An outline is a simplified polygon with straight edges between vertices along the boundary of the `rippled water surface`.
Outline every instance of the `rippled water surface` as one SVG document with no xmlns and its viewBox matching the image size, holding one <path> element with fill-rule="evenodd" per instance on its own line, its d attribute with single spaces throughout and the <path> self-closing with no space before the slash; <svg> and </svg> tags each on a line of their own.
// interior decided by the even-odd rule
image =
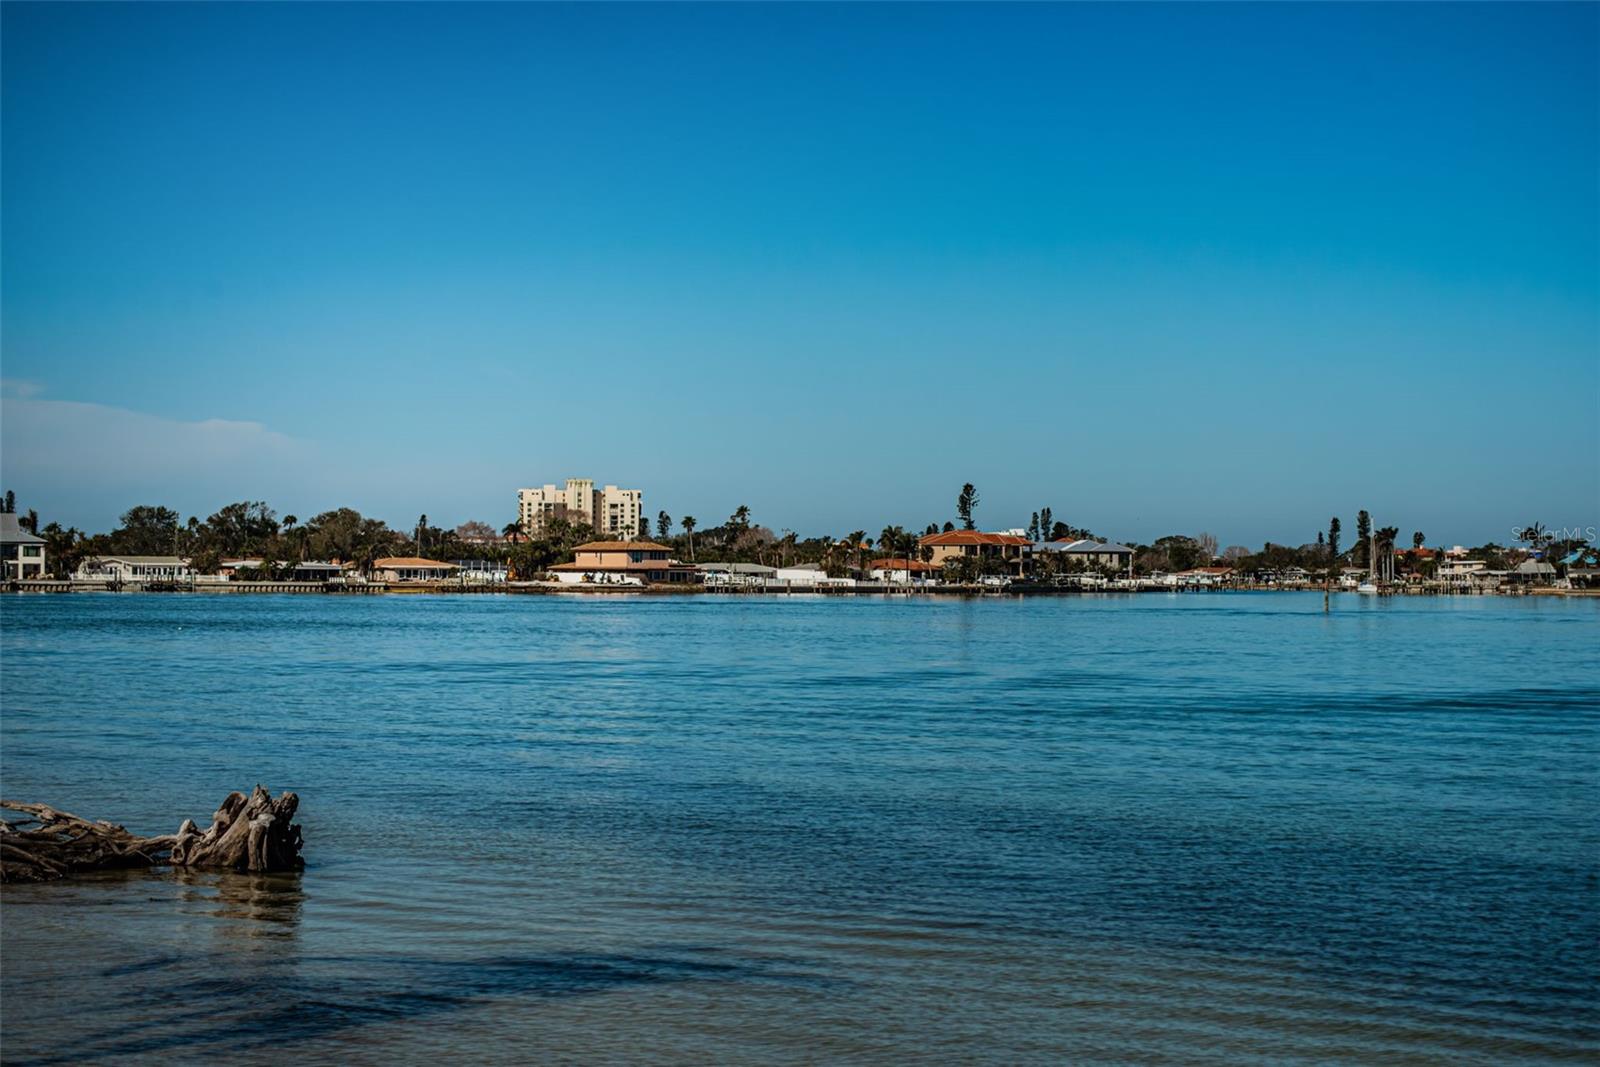
<svg viewBox="0 0 1600 1067">
<path fill-rule="evenodd" d="M 1531 598 L 1367 599 L 1271 594 L 1035 599 L 180 596 L 83 594 L 0 599 L 0 769 L 5 793 L 159 834 L 256 782 L 300 792 L 309 866 L 301 876 L 139 873 L 3 891 L 0 1054 L 7 1063 L 162 1062 L 835 1062 L 1505 1063 L 1593 1060 L 1600 1037 L 1600 603 Z"/>
</svg>

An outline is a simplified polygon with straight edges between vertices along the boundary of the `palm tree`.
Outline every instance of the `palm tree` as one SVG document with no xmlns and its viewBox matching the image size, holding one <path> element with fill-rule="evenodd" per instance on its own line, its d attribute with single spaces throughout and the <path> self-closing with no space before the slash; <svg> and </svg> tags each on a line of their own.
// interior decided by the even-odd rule
<svg viewBox="0 0 1600 1067">
<path fill-rule="evenodd" d="M 1422 531 L 1415 531 L 1412 536 L 1413 550 L 1420 550 L 1423 546 L 1425 542 L 1425 537 Z"/>
<path fill-rule="evenodd" d="M 692 535 L 698 521 L 692 516 L 685 516 L 679 521 L 684 530 L 688 540 L 688 547 L 691 563 L 694 559 L 694 544 Z"/>
<path fill-rule="evenodd" d="M 850 543 L 855 560 L 855 567 L 859 571 L 862 562 L 861 557 L 861 549 L 862 543 L 866 536 L 865 530 L 855 530 L 850 535 Z"/>
<path fill-rule="evenodd" d="M 1394 551 L 1400 529 L 1391 526 L 1380 529 L 1376 534 L 1378 550 L 1378 560 L 1372 565 L 1374 573 L 1381 572 L 1384 581 L 1392 581 L 1394 574 Z"/>
<path fill-rule="evenodd" d="M 907 562 L 908 579 L 914 578 L 914 574 L 911 569 L 910 563 L 917 559 L 919 554 L 920 540 L 919 536 L 913 532 L 897 528 L 898 532 L 890 548 L 891 555 L 897 558 L 904 558 Z"/>
<path fill-rule="evenodd" d="M 881 551 L 892 555 L 894 550 L 893 546 L 897 543 L 897 537 L 901 528 L 896 525 L 884 526 L 878 538 L 878 546 Z"/>
<path fill-rule="evenodd" d="M 669 537 L 672 524 L 671 516 L 664 510 L 658 511 L 657 522 L 657 528 L 658 538 L 664 541 Z"/>
<path fill-rule="evenodd" d="M 284 516 L 282 522 L 282 531 L 284 539 L 292 546 L 298 543 L 303 543 L 303 538 L 298 537 L 295 528 L 299 522 L 297 516 L 291 514 Z M 303 560 L 303 553 L 298 558 Z"/>
</svg>

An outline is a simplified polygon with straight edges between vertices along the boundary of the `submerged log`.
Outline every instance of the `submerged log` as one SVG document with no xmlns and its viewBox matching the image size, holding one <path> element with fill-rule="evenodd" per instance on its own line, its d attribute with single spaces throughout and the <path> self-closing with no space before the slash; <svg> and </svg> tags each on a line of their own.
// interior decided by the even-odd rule
<svg viewBox="0 0 1600 1067">
<path fill-rule="evenodd" d="M 39 804 L 0 800 L 0 807 L 29 815 L 28 819 L 0 820 L 0 882 L 41 882 L 89 871 L 164 865 L 258 872 L 301 870 L 302 827 L 291 821 L 298 807 L 298 795 L 287 791 L 275 799 L 259 784 L 248 797 L 238 792 L 230 793 L 212 817 L 211 825 L 203 832 L 187 818 L 175 834 L 145 838 L 134 835 L 121 826 L 103 821 L 91 821 Z"/>
</svg>

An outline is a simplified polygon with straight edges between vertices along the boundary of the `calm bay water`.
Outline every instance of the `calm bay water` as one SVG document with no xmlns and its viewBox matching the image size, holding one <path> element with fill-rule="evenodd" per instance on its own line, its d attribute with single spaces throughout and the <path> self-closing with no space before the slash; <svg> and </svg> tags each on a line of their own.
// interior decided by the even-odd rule
<svg viewBox="0 0 1600 1067">
<path fill-rule="evenodd" d="M 267 1061 L 862 1062 L 1503 1063 L 1593 1060 L 1600 1034 L 1600 603 L 1546 599 L 1338 599 L 1326 618 L 1318 594 L 1242 594 L 970 601 L 845 598 L 30 596 L 0 598 L 0 768 L 4 792 L 159 834 L 257 782 L 301 793 L 308 869 L 299 876 L 139 873 L 3 891 L 0 1052 L 7 1063 Z"/>
</svg>

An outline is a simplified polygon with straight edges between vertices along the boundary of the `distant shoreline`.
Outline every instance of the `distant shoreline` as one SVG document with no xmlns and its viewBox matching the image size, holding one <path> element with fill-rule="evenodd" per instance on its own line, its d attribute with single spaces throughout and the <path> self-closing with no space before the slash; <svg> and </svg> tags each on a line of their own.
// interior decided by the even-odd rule
<svg viewBox="0 0 1600 1067">
<path fill-rule="evenodd" d="M 949 584 L 914 588 L 886 583 L 858 583 L 854 586 L 820 585 L 777 588 L 664 585 L 630 586 L 625 585 L 541 583 L 508 583 L 476 586 L 447 582 L 370 583 L 336 588 L 320 583 L 270 582 L 208 583 L 174 586 L 157 583 L 114 585 L 57 580 L 25 580 L 6 583 L 5 592 L 43 594 L 96 593 L 185 595 L 319 595 L 347 597 L 381 595 L 516 595 L 768 597 L 780 598 L 792 595 L 922 597 L 1032 597 L 1174 595 L 1260 593 L 1323 593 L 1322 588 L 1249 585 L 1197 587 L 1091 588 L 987 587 Z M 1565 589 L 1537 587 L 1484 590 L 1401 588 L 1376 594 L 1381 597 L 1520 597 L 1525 596 L 1600 597 L 1600 589 Z M 1362 597 L 1356 591 L 1335 589 L 1333 593 Z"/>
</svg>

